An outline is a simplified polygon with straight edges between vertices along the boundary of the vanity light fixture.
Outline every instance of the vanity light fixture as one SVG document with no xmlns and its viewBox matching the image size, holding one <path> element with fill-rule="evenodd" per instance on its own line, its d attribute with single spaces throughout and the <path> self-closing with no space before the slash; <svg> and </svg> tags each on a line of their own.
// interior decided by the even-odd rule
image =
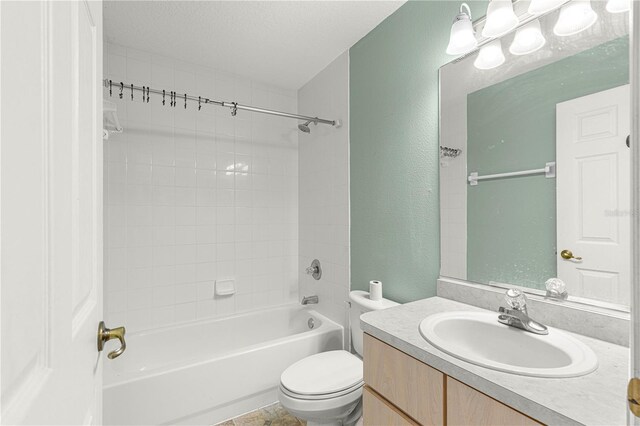
<svg viewBox="0 0 640 426">
<path fill-rule="evenodd" d="M 484 45 L 480 50 L 474 63 L 475 67 L 482 70 L 487 70 L 495 68 L 501 65 L 506 61 L 502 49 L 501 39 L 496 39 Z"/>
<path fill-rule="evenodd" d="M 459 12 L 456 16 L 451 27 L 449 44 L 445 52 L 450 55 L 459 55 L 468 53 L 477 47 L 477 41 L 473 27 L 470 8 L 466 3 L 462 3 L 460 7 Z"/>
<path fill-rule="evenodd" d="M 543 14 L 552 10 L 560 6 L 566 2 L 566 0 L 531 0 L 528 9 L 528 13 L 532 15 L 538 15 Z"/>
<path fill-rule="evenodd" d="M 518 26 L 519 20 L 514 11 L 512 0 L 491 0 L 488 6 L 486 21 L 482 31 L 483 37 L 492 38 L 502 36 Z"/>
<path fill-rule="evenodd" d="M 630 10 L 630 0 L 608 0 L 606 6 L 606 10 L 611 13 L 619 13 L 626 12 Z"/>
<path fill-rule="evenodd" d="M 512 43 L 510 46 L 509 51 L 514 55 L 524 55 L 532 53 L 538 50 L 544 46 L 546 42 L 546 40 L 541 31 L 540 21 L 536 19 L 517 29 Z"/>
<path fill-rule="evenodd" d="M 598 16 L 591 6 L 591 0 L 573 0 L 562 7 L 557 21 L 554 27 L 554 33 L 558 36 L 569 36 L 577 34 L 591 27 L 597 20 Z"/>
</svg>

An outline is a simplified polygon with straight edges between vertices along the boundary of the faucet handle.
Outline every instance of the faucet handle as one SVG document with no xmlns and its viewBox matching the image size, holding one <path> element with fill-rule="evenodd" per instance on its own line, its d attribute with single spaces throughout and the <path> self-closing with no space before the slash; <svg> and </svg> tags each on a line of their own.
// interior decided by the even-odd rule
<svg viewBox="0 0 640 426">
<path fill-rule="evenodd" d="M 508 306 L 513 309 L 518 310 L 525 310 L 526 308 L 527 301 L 526 297 L 522 291 L 514 288 L 510 288 L 512 289 L 508 289 L 505 295 L 505 300 Z"/>
<path fill-rule="evenodd" d="M 305 270 L 308 275 L 312 275 L 312 276 L 315 280 L 319 280 L 320 279 L 322 275 L 322 271 L 320 263 L 318 259 L 314 259 L 311 264 L 311 266 L 307 267 Z"/>
<path fill-rule="evenodd" d="M 567 299 L 568 295 L 565 283 L 561 279 L 557 278 L 550 278 L 545 282 L 545 286 L 547 291 L 545 296 L 547 297 L 564 300 Z"/>
</svg>

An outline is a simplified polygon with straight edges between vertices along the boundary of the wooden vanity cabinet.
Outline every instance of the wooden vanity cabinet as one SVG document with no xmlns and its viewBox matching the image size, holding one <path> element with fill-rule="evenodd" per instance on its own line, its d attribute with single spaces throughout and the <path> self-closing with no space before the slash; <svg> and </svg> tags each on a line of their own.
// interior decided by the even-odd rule
<svg viewBox="0 0 640 426">
<path fill-rule="evenodd" d="M 476 390 L 450 377 L 422 362 L 365 333 L 364 342 L 364 376 L 365 388 L 363 392 L 363 420 L 365 426 L 410 425 L 451 425 L 524 426 L 542 424 L 527 416 Z"/>
<path fill-rule="evenodd" d="M 365 420 L 365 424 L 372 424 L 389 426 L 420 425 L 385 399 L 381 397 L 369 387 L 365 386 L 363 393 L 363 403 L 366 408 L 366 418 L 373 419 L 373 423 L 369 423 Z"/>
</svg>

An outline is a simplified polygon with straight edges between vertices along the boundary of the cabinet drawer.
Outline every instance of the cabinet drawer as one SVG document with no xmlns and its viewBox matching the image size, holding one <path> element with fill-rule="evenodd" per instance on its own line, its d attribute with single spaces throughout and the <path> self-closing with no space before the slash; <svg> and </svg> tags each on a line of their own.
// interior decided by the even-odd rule
<svg viewBox="0 0 640 426">
<path fill-rule="evenodd" d="M 376 392 L 410 416 L 419 423 L 425 425 L 442 425 L 444 421 L 444 386 L 445 376 L 440 372 L 365 333 L 364 340 L 364 382 Z"/>
<path fill-rule="evenodd" d="M 415 422 L 388 402 L 380 397 L 366 385 L 363 391 L 363 420 L 364 426 L 406 426 L 404 425 L 419 426 Z"/>
<path fill-rule="evenodd" d="M 456 426 L 458 425 L 473 426 L 540 426 L 540 423 L 521 413 L 470 387 L 450 377 L 447 377 L 447 424 Z"/>
</svg>

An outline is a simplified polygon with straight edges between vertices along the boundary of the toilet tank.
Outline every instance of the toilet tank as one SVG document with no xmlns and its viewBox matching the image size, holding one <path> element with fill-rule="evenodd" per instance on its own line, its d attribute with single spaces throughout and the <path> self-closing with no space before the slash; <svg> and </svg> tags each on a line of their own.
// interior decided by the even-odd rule
<svg viewBox="0 0 640 426">
<path fill-rule="evenodd" d="M 363 313 L 375 310 L 380 310 L 399 305 L 400 304 L 384 298 L 378 301 L 374 301 L 369 298 L 369 293 L 365 291 L 351 291 L 349 295 L 351 304 L 350 311 L 350 318 L 351 338 L 353 347 L 357 354 L 361 356 L 363 355 L 363 332 L 360 323 L 360 317 Z"/>
</svg>

